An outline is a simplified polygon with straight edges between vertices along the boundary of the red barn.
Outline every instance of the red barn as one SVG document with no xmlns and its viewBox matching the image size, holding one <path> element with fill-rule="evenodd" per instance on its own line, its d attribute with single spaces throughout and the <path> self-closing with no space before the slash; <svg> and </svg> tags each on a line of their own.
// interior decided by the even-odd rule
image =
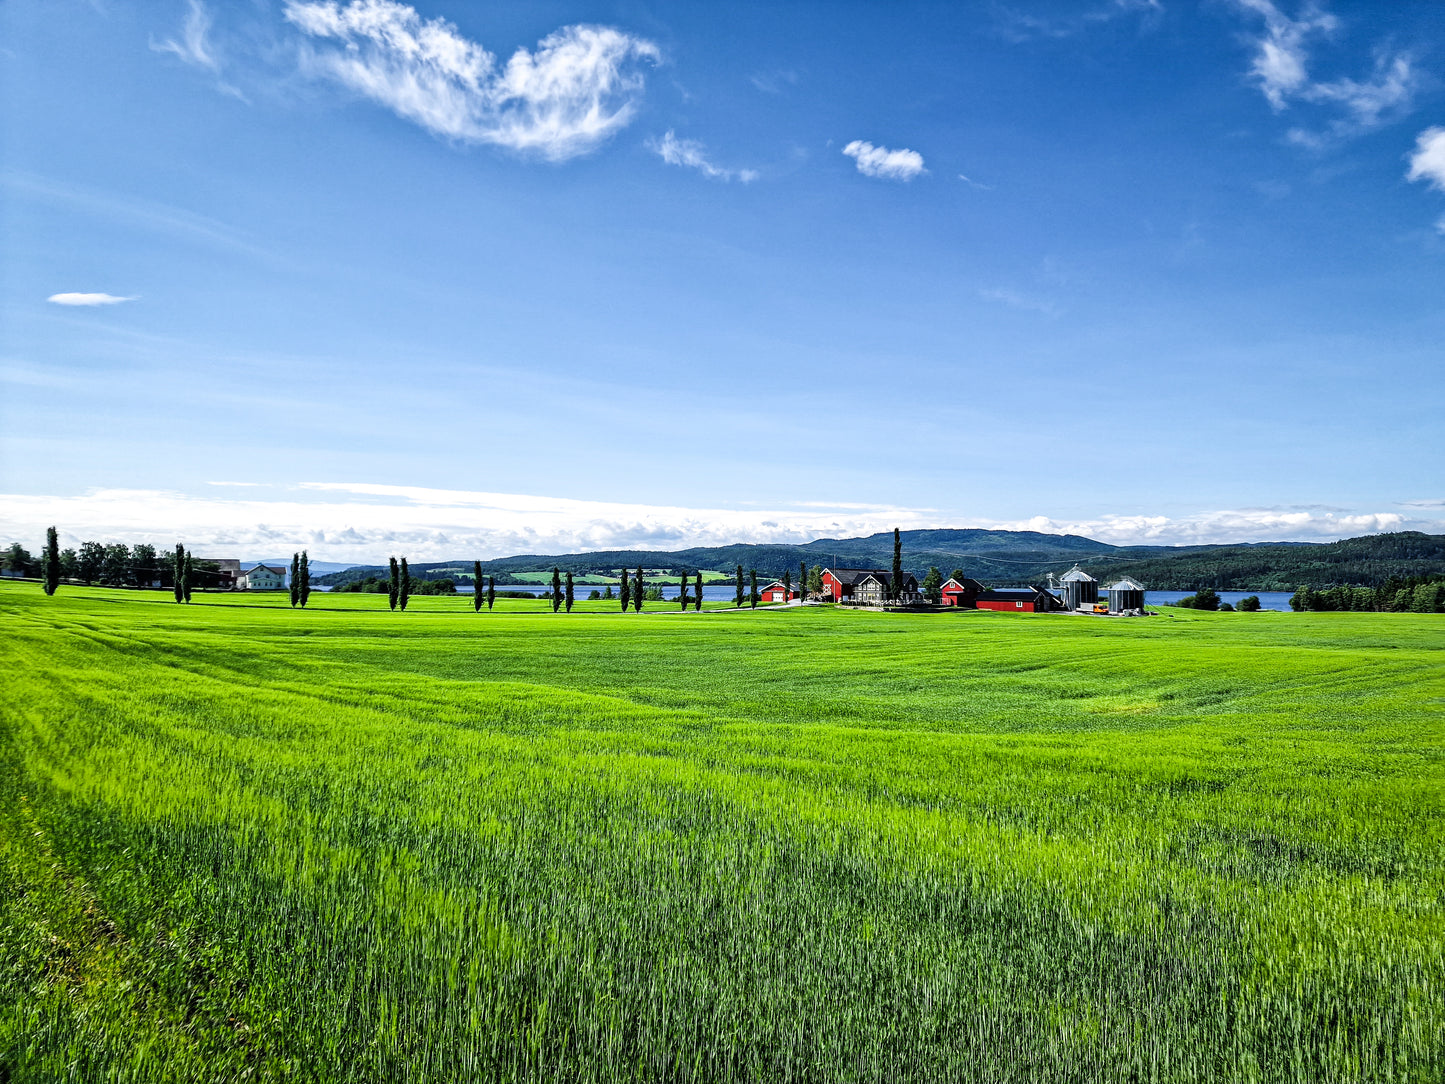
<svg viewBox="0 0 1445 1084">
<path fill-rule="evenodd" d="M 984 591 L 977 596 L 976 605 L 978 609 L 992 610 L 1004 612 L 1048 612 L 1062 608 L 1061 600 L 1044 590 L 1034 586 L 1027 587 L 1001 588 Z"/>
<path fill-rule="evenodd" d="M 760 590 L 761 601 L 765 603 L 782 603 L 795 600 L 800 597 L 798 590 L 794 588 L 785 590 L 784 584 L 779 580 L 774 580 Z"/>
<path fill-rule="evenodd" d="M 940 588 L 941 605 L 959 607 L 974 607 L 978 598 L 985 590 L 982 584 L 975 580 L 967 578 L 962 580 L 951 578 Z"/>
</svg>

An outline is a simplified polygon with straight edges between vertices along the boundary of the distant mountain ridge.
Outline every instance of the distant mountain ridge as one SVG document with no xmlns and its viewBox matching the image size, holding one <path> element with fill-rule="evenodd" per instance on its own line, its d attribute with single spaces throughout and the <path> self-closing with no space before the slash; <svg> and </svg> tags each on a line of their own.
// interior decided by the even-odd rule
<svg viewBox="0 0 1445 1084">
<path fill-rule="evenodd" d="M 1376 587 L 1392 577 L 1416 576 L 1445 571 L 1445 536 L 1408 532 L 1367 536 L 1328 543 L 1282 542 L 1193 546 L 1116 546 L 1081 536 L 978 529 L 905 530 L 901 534 L 904 568 L 921 579 L 932 565 L 947 575 L 955 569 L 989 584 L 1043 581 L 1049 572 L 1061 573 L 1076 563 L 1101 581 L 1128 574 L 1153 589 L 1193 590 L 1202 587 L 1253 590 L 1289 589 L 1306 584 L 1319 587 L 1342 583 Z M 672 551 L 612 550 L 560 555 L 521 555 L 481 562 L 484 575 L 496 577 L 498 584 L 513 582 L 513 574 L 558 569 L 576 574 L 638 568 L 665 570 L 668 576 L 701 570 L 729 572 L 739 565 L 768 579 L 806 564 L 841 567 L 891 567 L 893 539 L 891 531 L 858 538 L 817 540 L 803 545 L 743 544 Z M 472 561 L 466 559 L 410 564 L 411 575 L 425 579 L 471 575 Z M 335 586 L 389 573 L 386 565 L 358 566 L 314 578 L 316 583 Z"/>
</svg>

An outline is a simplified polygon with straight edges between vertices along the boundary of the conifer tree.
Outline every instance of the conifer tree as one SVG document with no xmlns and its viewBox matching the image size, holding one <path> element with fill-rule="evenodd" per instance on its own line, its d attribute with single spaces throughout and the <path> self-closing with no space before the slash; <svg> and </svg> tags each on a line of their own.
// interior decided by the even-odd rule
<svg viewBox="0 0 1445 1084">
<path fill-rule="evenodd" d="M 783 575 L 784 597 L 785 605 L 792 592 L 791 569 L 785 569 Z"/>
<path fill-rule="evenodd" d="M 756 568 L 750 571 L 750 598 L 751 608 L 756 609 L 759 599 Z"/>
<path fill-rule="evenodd" d="M 300 553 L 294 553 L 290 568 L 289 589 L 290 605 L 294 608 L 298 603 L 300 596 Z"/>
<path fill-rule="evenodd" d="M 483 578 L 481 570 L 481 564 L 479 560 L 474 562 L 474 575 L 473 579 L 474 587 L 473 600 L 474 612 L 479 612 L 482 605 L 484 595 Z"/>
<path fill-rule="evenodd" d="M 193 572 L 193 562 L 191 552 L 187 549 L 184 555 L 182 572 L 183 592 L 183 601 L 188 604 L 191 600 Z"/>
<path fill-rule="evenodd" d="M 892 585 L 891 595 L 896 600 L 901 596 L 903 579 L 901 552 L 901 537 L 899 529 L 895 527 L 894 534 L 894 543 Z"/>
<path fill-rule="evenodd" d="M 621 571 L 620 593 L 621 605 L 621 609 L 623 613 L 627 612 L 631 603 L 631 596 L 628 570 L 624 568 Z"/>
<path fill-rule="evenodd" d="M 700 570 L 696 573 L 695 588 L 695 610 L 699 612 L 702 608 L 703 592 L 703 576 Z"/>
<path fill-rule="evenodd" d="M 495 577 L 490 576 L 488 586 L 488 598 L 487 603 L 489 611 L 492 609 L 495 601 L 496 592 Z"/>
<path fill-rule="evenodd" d="M 680 590 L 679 601 L 681 610 L 686 613 L 688 598 L 687 594 L 688 580 L 688 576 L 684 570 L 680 579 Z"/>
<path fill-rule="evenodd" d="M 736 608 L 742 608 L 744 604 L 744 583 L 743 566 L 738 564 L 736 570 L 736 585 L 735 604 Z"/>
<path fill-rule="evenodd" d="M 389 597 L 389 607 L 393 612 L 397 608 L 400 590 L 399 566 L 396 558 L 392 555 L 389 559 L 390 564 Z"/>
<path fill-rule="evenodd" d="M 46 545 L 42 555 L 42 572 L 44 593 L 48 596 L 53 596 L 58 588 L 60 577 L 60 556 L 58 544 L 58 536 L 56 527 L 52 526 L 47 529 Z"/>
<path fill-rule="evenodd" d="M 806 561 L 800 561 L 799 577 L 798 584 L 798 592 L 801 600 L 806 600 L 808 592 L 808 577 Z"/>
<path fill-rule="evenodd" d="M 300 560 L 300 581 L 299 600 L 302 607 L 306 607 L 309 599 L 310 589 L 309 560 L 307 550 L 302 550 Z"/>
<path fill-rule="evenodd" d="M 560 573 L 558 568 L 554 567 L 552 575 L 552 584 L 551 595 L 552 607 L 555 614 L 558 611 L 562 602 L 562 586 Z"/>
<path fill-rule="evenodd" d="M 185 549 L 181 543 L 177 543 L 174 555 L 173 580 L 173 588 L 174 598 L 177 603 L 182 603 L 185 599 Z"/>
<path fill-rule="evenodd" d="M 572 610 L 574 602 L 574 578 L 573 574 L 570 570 L 566 575 L 565 582 L 565 601 L 566 611 L 570 613 Z"/>
<path fill-rule="evenodd" d="M 411 580 L 407 560 L 404 556 L 400 561 L 400 572 L 398 590 L 398 606 L 403 612 L 407 607 L 410 592 Z"/>
<path fill-rule="evenodd" d="M 644 584 L 643 569 L 639 566 L 636 571 L 633 590 L 634 611 L 639 613 L 642 611 L 644 598 Z"/>
</svg>

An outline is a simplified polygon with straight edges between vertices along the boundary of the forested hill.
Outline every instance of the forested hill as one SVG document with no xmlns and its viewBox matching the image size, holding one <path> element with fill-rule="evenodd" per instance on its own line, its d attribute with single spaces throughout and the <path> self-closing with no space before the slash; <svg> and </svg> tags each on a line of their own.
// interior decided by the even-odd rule
<svg viewBox="0 0 1445 1084">
<path fill-rule="evenodd" d="M 931 565 L 946 574 L 956 569 L 990 584 L 1041 581 L 1049 572 L 1062 573 L 1076 562 L 1101 581 L 1128 574 L 1151 588 L 1191 590 L 1202 587 L 1261 590 L 1342 584 L 1375 586 L 1394 576 L 1418 576 L 1445 571 L 1445 536 L 1407 532 L 1368 536 L 1331 543 L 1265 543 L 1225 546 L 1166 547 L 1162 546 L 1118 547 L 1079 536 L 984 530 L 923 530 L 902 532 L 904 566 L 921 579 Z M 671 551 L 625 550 L 559 555 L 524 555 L 483 562 L 483 575 L 495 576 L 499 584 L 511 583 L 513 574 L 557 568 L 577 574 L 641 567 L 674 575 L 699 569 L 727 572 L 739 565 L 770 578 L 800 564 L 891 568 L 892 532 L 862 538 L 818 540 L 804 545 L 739 545 Z M 420 578 L 469 577 L 473 563 L 467 559 L 410 565 L 412 575 Z M 362 566 L 316 578 L 315 583 L 335 585 L 387 574 L 386 566 Z"/>
<path fill-rule="evenodd" d="M 1445 571 L 1445 535 L 1429 535 L 1417 532 L 1401 532 L 1316 544 L 1259 544 L 1244 546 L 1219 546 L 1174 550 L 1140 559 L 1081 564 L 1092 574 L 1128 575 L 1155 590 L 1194 590 L 1201 587 L 1247 590 L 1293 590 L 1300 586 L 1322 587 L 1334 585 L 1380 586 L 1392 578 L 1419 577 Z"/>
</svg>

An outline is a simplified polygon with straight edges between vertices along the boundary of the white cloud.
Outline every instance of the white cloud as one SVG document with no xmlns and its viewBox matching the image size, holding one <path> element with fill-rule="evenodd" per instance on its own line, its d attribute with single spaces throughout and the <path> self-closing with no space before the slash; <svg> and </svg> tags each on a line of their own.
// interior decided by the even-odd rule
<svg viewBox="0 0 1445 1084">
<path fill-rule="evenodd" d="M 706 157 L 704 145 L 696 140 L 677 139 L 673 130 L 669 130 L 660 141 L 649 144 L 667 164 L 696 169 L 706 177 L 728 181 L 735 177 L 746 184 L 757 179 L 757 171 L 748 169 L 734 170 L 717 166 Z"/>
<path fill-rule="evenodd" d="M 1411 182 L 1424 180 L 1430 187 L 1445 192 L 1445 127 L 1437 126 L 1425 130 L 1418 135 L 1415 150 L 1410 159 L 1410 168 L 1406 179 Z"/>
<path fill-rule="evenodd" d="M 1337 19 L 1312 0 L 1303 5 L 1298 18 L 1289 18 L 1270 0 L 1236 0 L 1239 6 L 1263 18 L 1264 34 L 1253 41 L 1256 50 L 1250 73 L 1275 112 L 1282 112 L 1294 101 L 1334 105 L 1346 113 L 1328 124 L 1328 136 L 1336 138 L 1348 137 L 1378 126 L 1391 116 L 1408 109 L 1418 83 L 1410 55 L 1377 53 L 1371 79 L 1363 82 L 1347 78 L 1322 83 L 1310 77 L 1308 44 L 1312 38 L 1330 36 L 1340 27 Z M 1316 148 L 1328 142 L 1328 138 L 1298 127 L 1289 133 L 1290 142 Z"/>
<path fill-rule="evenodd" d="M 661 58 L 657 45 L 606 26 L 567 26 L 544 38 L 533 53 L 519 48 L 501 68 L 487 49 L 461 35 L 453 24 L 442 18 L 424 19 L 412 7 L 389 0 L 354 0 L 347 4 L 287 0 L 286 18 L 310 37 L 340 41 L 340 48 L 305 49 L 302 57 L 306 68 L 335 80 L 437 135 L 461 141 L 496 145 L 558 161 L 585 153 L 631 121 L 644 81 L 634 62 Z"/>
<path fill-rule="evenodd" d="M 287 489 L 279 499 L 264 500 L 243 489 L 197 497 L 160 490 L 95 490 L 77 497 L 0 494 L 0 540 L 39 541 L 50 524 L 59 525 L 66 547 L 87 539 L 173 545 L 177 540 L 212 555 L 258 558 L 306 547 L 315 560 L 370 564 L 403 553 L 415 560 L 491 558 L 523 553 L 544 554 L 622 548 L 676 549 L 734 543 L 803 543 L 822 537 L 856 537 L 893 529 L 972 527 L 1078 534 L 1117 544 L 1188 544 L 1272 540 L 1319 540 L 1401 529 L 1442 530 L 1445 524 L 1379 512 L 1358 513 L 1333 509 L 1250 509 L 1201 512 L 1181 517 L 1158 515 L 1107 515 L 1081 520 L 1039 516 L 1013 520 L 990 520 L 934 509 L 819 502 L 776 508 L 691 508 L 359 483 L 310 483 Z"/>
<path fill-rule="evenodd" d="M 858 171 L 866 176 L 883 179 L 908 181 L 925 172 L 924 159 L 918 152 L 905 148 L 893 150 L 876 146 L 866 141 L 854 140 L 843 148 L 844 154 L 855 159 Z"/>
<path fill-rule="evenodd" d="M 218 70 L 218 63 L 210 48 L 207 38 L 212 20 L 201 0 L 188 0 L 188 13 L 183 25 L 179 42 L 173 38 L 165 39 L 158 43 L 152 41 L 151 48 L 156 51 L 172 53 L 185 63 L 214 71 Z"/>
<path fill-rule="evenodd" d="M 136 300 L 135 297 L 111 295 L 107 293 L 96 293 L 69 292 L 53 294 L 47 298 L 47 302 L 67 306 L 101 306 Z"/>
<path fill-rule="evenodd" d="M 995 301 L 1019 310 L 1036 312 L 1052 318 L 1058 316 L 1060 311 L 1057 305 L 1050 301 L 1026 295 L 1004 288 L 990 288 L 979 291 L 980 296 L 987 300 Z"/>
</svg>

